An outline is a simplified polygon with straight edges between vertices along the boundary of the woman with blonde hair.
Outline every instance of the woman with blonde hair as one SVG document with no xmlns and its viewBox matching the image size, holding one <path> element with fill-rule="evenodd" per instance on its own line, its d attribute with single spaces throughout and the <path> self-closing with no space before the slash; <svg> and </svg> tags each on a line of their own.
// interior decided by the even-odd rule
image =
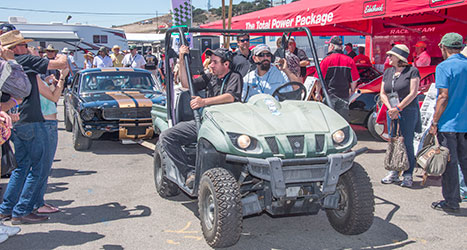
<svg viewBox="0 0 467 250">
<path fill-rule="evenodd" d="M 94 56 L 92 52 L 89 52 L 85 54 L 84 55 L 85 60 L 84 65 L 84 69 L 87 69 L 92 68 L 92 64 L 93 62 Z"/>
<path fill-rule="evenodd" d="M 403 172 L 403 179 L 400 185 L 403 187 L 412 187 L 413 181 L 413 172 L 416 164 L 415 160 L 413 140 L 414 141 L 414 132 L 421 132 L 420 111 L 417 97 L 420 80 L 420 75 L 418 69 L 409 65 L 407 59 L 410 53 L 408 46 L 401 44 L 396 44 L 391 50 L 386 53 L 389 59 L 389 63 L 392 67 L 385 70 L 380 94 L 381 100 L 388 109 L 388 127 L 393 127 L 390 132 L 391 137 L 395 136 L 398 127 L 401 134 L 404 138 L 404 144 L 406 148 L 409 164 L 409 169 Z M 380 181 L 384 184 L 389 184 L 399 181 L 399 173 L 396 171 L 390 171 L 387 176 Z"/>
</svg>

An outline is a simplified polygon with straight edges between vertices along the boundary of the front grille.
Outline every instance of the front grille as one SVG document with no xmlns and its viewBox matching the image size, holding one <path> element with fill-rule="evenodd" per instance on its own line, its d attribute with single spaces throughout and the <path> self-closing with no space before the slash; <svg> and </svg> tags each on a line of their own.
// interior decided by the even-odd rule
<svg viewBox="0 0 467 250">
<path fill-rule="evenodd" d="M 287 136 L 287 138 L 290 144 L 292 149 L 295 154 L 299 153 L 303 153 L 304 145 L 304 136 L 302 135 L 298 136 Z"/>
<path fill-rule="evenodd" d="M 129 119 L 150 119 L 151 117 L 151 107 L 146 107 L 144 108 L 105 108 L 103 111 L 103 118 L 107 120 Z"/>
<path fill-rule="evenodd" d="M 136 127 L 126 127 L 127 129 L 127 134 L 130 135 L 142 135 L 146 134 L 146 131 L 147 127 L 143 127 L 140 126 Z"/>
<path fill-rule="evenodd" d="M 265 139 L 270 149 L 273 154 L 279 154 L 279 150 L 277 142 L 275 138 L 276 137 L 265 137 Z"/>
<path fill-rule="evenodd" d="M 316 134 L 315 137 L 316 152 L 322 152 L 324 148 L 325 138 L 326 137 L 322 134 Z"/>
</svg>

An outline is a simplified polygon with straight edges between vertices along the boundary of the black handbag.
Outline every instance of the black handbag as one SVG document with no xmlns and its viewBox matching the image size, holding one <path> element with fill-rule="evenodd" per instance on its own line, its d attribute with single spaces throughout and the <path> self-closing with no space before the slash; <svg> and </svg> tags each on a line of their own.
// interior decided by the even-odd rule
<svg viewBox="0 0 467 250">
<path fill-rule="evenodd" d="M 388 146 L 385 157 L 384 162 L 385 169 L 391 171 L 405 171 L 409 169 L 409 164 L 407 152 L 404 142 L 404 137 L 400 134 L 399 125 L 398 123 L 397 126 L 396 137 L 391 137 L 389 143 L 388 141 Z M 396 121 L 391 121 L 391 130 L 393 130 L 395 125 Z"/>
<path fill-rule="evenodd" d="M 13 151 L 11 147 L 10 140 L 8 140 L 0 147 L 2 147 L 1 166 L 1 176 L 3 177 L 7 177 L 12 174 L 10 173 L 14 170 L 15 170 L 18 165 Z"/>
</svg>

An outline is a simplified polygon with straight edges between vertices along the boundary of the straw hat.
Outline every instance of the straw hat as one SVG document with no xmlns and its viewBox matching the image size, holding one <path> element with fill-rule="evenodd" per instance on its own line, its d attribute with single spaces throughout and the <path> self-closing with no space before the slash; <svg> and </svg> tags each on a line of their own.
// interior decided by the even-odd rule
<svg viewBox="0 0 467 250">
<path fill-rule="evenodd" d="M 119 49 L 121 49 L 120 46 L 116 45 L 115 44 L 112 48 L 112 52 L 113 51 L 117 49 L 121 50 Z"/>
<path fill-rule="evenodd" d="M 66 47 L 64 48 L 63 48 L 61 52 L 64 54 L 66 54 L 70 53 L 70 50 Z"/>
<path fill-rule="evenodd" d="M 58 52 L 58 49 L 55 49 L 53 45 L 51 44 L 49 44 L 45 50 L 46 51 L 51 51 Z"/>
<path fill-rule="evenodd" d="M 391 50 L 386 52 L 386 54 L 395 56 L 401 60 L 407 63 L 408 63 L 408 61 L 407 59 L 410 53 L 410 51 L 408 47 L 406 45 L 402 44 L 396 44 Z"/>
<path fill-rule="evenodd" d="M 94 56 L 92 52 L 87 52 L 89 53 L 84 54 L 84 58 L 87 59 L 92 59 Z"/>
<path fill-rule="evenodd" d="M 1 35 L 0 38 L 0 44 L 4 47 L 8 49 L 22 43 L 28 43 L 34 41 L 31 39 L 25 39 L 21 34 L 19 30 L 12 30 Z"/>
</svg>

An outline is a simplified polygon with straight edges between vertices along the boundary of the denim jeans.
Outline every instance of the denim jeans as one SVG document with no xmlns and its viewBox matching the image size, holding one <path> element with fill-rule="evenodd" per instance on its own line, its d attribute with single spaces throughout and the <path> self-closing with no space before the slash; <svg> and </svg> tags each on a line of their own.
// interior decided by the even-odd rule
<svg viewBox="0 0 467 250">
<path fill-rule="evenodd" d="M 400 112 L 400 119 L 395 120 L 395 124 L 394 128 L 389 132 L 392 138 L 396 135 L 397 130 L 397 126 L 399 126 L 400 133 L 404 138 L 404 144 L 406 147 L 409 164 L 409 169 L 403 172 L 403 176 L 408 176 L 412 177 L 416 162 L 414 148 L 414 137 L 417 124 L 420 118 L 420 114 L 419 107 L 415 105 L 410 105 Z M 391 119 L 387 115 L 388 124 L 388 128 L 391 128 Z"/>
<path fill-rule="evenodd" d="M 40 191 L 39 183 L 43 183 L 43 172 L 48 163 L 47 151 L 48 143 L 47 133 L 43 122 L 36 122 L 32 123 L 16 124 L 13 129 L 12 138 L 15 149 L 15 156 L 18 163 L 18 166 L 12 173 L 3 198 L 3 202 L 0 206 L 0 213 L 6 215 L 12 214 L 13 217 L 19 217 L 27 215 L 31 213 Z"/>
<path fill-rule="evenodd" d="M 464 177 L 467 176 L 467 141 L 465 138 L 465 133 L 439 132 L 438 135 L 439 144 L 448 148 L 450 153 L 450 159 L 442 176 L 442 193 L 443 197 L 448 205 L 452 207 L 459 207 L 459 203 L 461 202 L 460 195 L 459 176 L 458 167 L 459 165 Z"/>
<path fill-rule="evenodd" d="M 37 200 L 34 206 L 35 209 L 41 207 L 45 204 L 44 200 L 44 196 L 47 188 L 48 176 L 50 175 L 50 171 L 52 167 L 54 158 L 56 152 L 58 139 L 58 124 L 57 120 L 46 120 L 44 123 L 47 133 L 49 145 L 47 149 L 48 165 L 45 166 L 43 172 L 44 176 L 41 176 L 44 178 L 42 183 L 39 184 L 40 188 L 40 192 L 38 196 Z"/>
</svg>

